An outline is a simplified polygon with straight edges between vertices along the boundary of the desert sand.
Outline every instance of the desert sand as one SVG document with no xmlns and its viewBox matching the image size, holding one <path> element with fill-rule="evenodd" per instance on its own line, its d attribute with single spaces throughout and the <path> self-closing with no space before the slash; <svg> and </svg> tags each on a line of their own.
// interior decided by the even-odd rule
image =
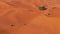
<svg viewBox="0 0 60 34">
<path fill-rule="evenodd" d="M 0 34 L 60 34 L 60 0 L 0 0 Z M 44 10 L 40 10 L 39 8 L 40 6 L 44 6 L 48 9 Z"/>
</svg>

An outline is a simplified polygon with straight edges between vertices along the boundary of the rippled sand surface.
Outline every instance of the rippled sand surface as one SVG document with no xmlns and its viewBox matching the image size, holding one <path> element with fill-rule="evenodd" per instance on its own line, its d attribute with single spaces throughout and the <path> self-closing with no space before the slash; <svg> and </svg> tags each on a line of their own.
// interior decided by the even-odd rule
<svg viewBox="0 0 60 34">
<path fill-rule="evenodd" d="M 0 0 L 0 34 L 60 34 L 60 0 Z M 44 10 L 40 10 L 39 8 L 40 6 L 44 6 L 48 9 Z"/>
</svg>

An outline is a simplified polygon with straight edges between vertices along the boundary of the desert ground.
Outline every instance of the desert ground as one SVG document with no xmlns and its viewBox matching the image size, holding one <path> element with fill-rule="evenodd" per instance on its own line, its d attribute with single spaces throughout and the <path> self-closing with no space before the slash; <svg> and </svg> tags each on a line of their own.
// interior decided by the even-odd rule
<svg viewBox="0 0 60 34">
<path fill-rule="evenodd" d="M 60 0 L 0 0 L 0 34 L 60 34 Z M 40 6 L 44 6 L 48 9 L 44 10 L 40 10 L 39 8 Z"/>
</svg>

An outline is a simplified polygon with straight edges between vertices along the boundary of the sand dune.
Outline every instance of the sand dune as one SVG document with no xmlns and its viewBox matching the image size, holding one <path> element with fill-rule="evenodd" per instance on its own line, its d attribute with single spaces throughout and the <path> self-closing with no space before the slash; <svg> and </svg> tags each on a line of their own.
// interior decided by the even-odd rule
<svg viewBox="0 0 60 34">
<path fill-rule="evenodd" d="M 58 0 L 0 0 L 0 34 L 60 34 L 60 1 Z M 44 10 L 40 10 L 39 8 L 40 6 L 44 6 L 48 9 Z"/>
</svg>

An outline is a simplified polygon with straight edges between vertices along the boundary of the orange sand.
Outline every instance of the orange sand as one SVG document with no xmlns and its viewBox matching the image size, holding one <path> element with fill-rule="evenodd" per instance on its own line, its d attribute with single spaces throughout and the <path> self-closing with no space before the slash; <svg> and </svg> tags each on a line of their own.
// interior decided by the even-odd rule
<svg viewBox="0 0 60 34">
<path fill-rule="evenodd" d="M 0 34 L 60 34 L 60 1 L 58 0 L 0 0 Z M 45 6 L 49 9 L 43 11 L 39 10 L 38 7 L 43 5 Z M 48 15 L 49 14 L 51 15 Z"/>
</svg>

